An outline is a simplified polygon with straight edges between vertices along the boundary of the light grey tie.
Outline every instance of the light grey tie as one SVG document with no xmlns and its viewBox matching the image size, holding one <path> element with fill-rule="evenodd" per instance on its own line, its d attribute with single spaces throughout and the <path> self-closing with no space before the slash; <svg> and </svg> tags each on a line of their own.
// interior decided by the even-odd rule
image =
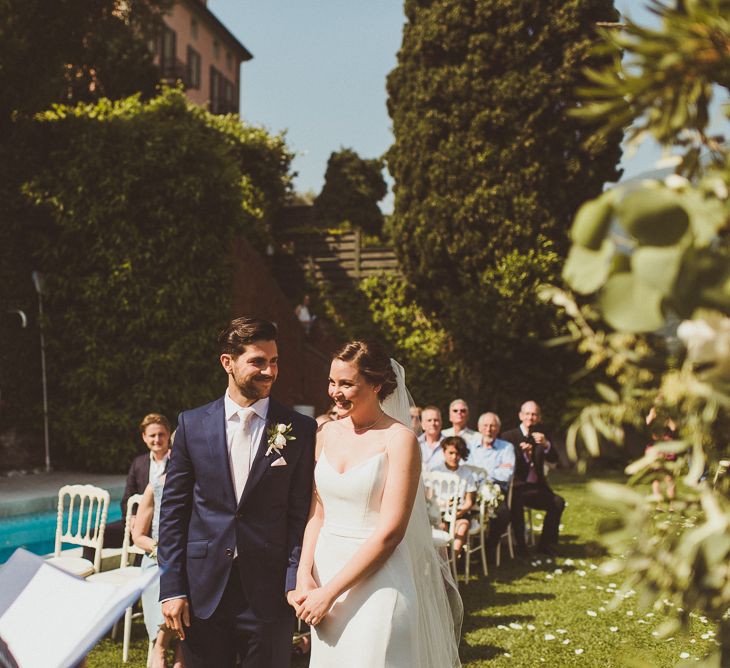
<svg viewBox="0 0 730 668">
<path fill-rule="evenodd" d="M 230 457 L 230 463 L 236 501 L 239 502 L 249 474 L 252 447 L 251 428 L 251 420 L 255 412 L 249 408 L 241 408 L 236 412 L 239 416 L 240 428 L 235 432 L 231 446 Z"/>
</svg>

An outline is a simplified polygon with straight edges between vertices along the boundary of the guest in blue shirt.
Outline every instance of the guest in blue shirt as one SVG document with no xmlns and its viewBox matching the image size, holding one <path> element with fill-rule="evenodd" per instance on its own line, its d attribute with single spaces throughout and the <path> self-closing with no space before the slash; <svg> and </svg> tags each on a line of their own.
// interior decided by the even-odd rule
<svg viewBox="0 0 730 668">
<path fill-rule="evenodd" d="M 441 442 L 444 436 L 441 430 L 442 426 L 441 411 L 433 405 L 424 407 L 421 413 L 421 422 L 424 432 L 418 437 L 418 441 L 421 453 L 423 468 L 426 470 L 432 470 L 445 462 L 441 446 Z"/>
<path fill-rule="evenodd" d="M 498 483 L 505 496 L 494 510 L 494 516 L 490 521 L 487 542 L 487 553 L 490 560 L 494 559 L 500 538 L 510 524 L 510 511 L 507 501 L 508 492 L 514 471 L 515 461 L 515 453 L 513 443 L 497 438 L 501 428 L 501 421 L 498 415 L 492 412 L 486 412 L 479 417 L 478 426 L 481 438 L 477 445 L 472 445 L 469 464 L 485 469 L 488 480 Z"/>
</svg>

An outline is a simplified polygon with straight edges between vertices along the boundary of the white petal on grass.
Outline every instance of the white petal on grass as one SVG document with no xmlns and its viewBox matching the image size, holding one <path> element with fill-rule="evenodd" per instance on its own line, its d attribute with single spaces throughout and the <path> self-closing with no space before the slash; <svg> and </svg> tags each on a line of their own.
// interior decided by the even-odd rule
<svg viewBox="0 0 730 668">
<path fill-rule="evenodd" d="M 583 577 L 586 575 L 586 571 L 582 570 L 577 570 L 579 571 L 576 571 L 578 576 Z"/>
<path fill-rule="evenodd" d="M 498 631 L 499 630 L 508 630 L 508 627 L 500 624 L 500 625 L 497 626 Z"/>
<path fill-rule="evenodd" d="M 554 574 L 558 575 L 563 574 L 563 570 L 559 568 L 557 568 L 554 570 Z"/>
<path fill-rule="evenodd" d="M 523 628 L 522 625 L 519 624 L 515 622 L 513 622 L 509 624 L 509 627 L 515 630 L 520 630 Z"/>
<path fill-rule="evenodd" d="M 565 559 L 563 563 L 566 566 L 572 566 L 574 565 L 574 561 L 572 559 L 568 558 L 569 559 Z"/>
<path fill-rule="evenodd" d="M 562 641 L 562 642 L 563 645 L 567 645 L 571 643 L 570 639 L 566 639 Z"/>
<path fill-rule="evenodd" d="M 580 589 L 585 590 L 587 589 L 587 586 L 585 585 L 580 585 Z"/>
<path fill-rule="evenodd" d="M 611 632 L 618 632 L 619 628 L 620 627 L 615 626 L 611 626 L 610 629 Z"/>
<path fill-rule="evenodd" d="M 546 574 L 545 577 L 546 580 L 551 580 L 553 579 L 553 575 L 551 574 Z"/>
<path fill-rule="evenodd" d="M 556 632 L 560 634 L 566 634 L 568 631 L 565 629 L 556 629 Z"/>
<path fill-rule="evenodd" d="M 580 649 L 576 649 L 575 652 L 576 655 L 580 655 L 583 654 L 584 650 L 579 648 Z"/>
<path fill-rule="evenodd" d="M 531 631 L 534 631 L 536 627 L 532 624 L 527 624 L 526 628 Z"/>
<path fill-rule="evenodd" d="M 626 615 L 629 616 L 633 616 L 634 614 L 634 612 L 630 610 L 626 612 Z"/>
<path fill-rule="evenodd" d="M 590 564 L 590 569 L 593 570 L 597 570 L 598 568 L 599 567 L 594 564 Z"/>
<path fill-rule="evenodd" d="M 597 617 L 597 613 L 596 612 L 592 610 L 589 610 L 585 612 L 587 615 L 593 617 Z"/>
<path fill-rule="evenodd" d="M 679 656 L 682 659 L 686 659 L 690 657 L 690 654 L 687 652 L 681 652 Z"/>
<path fill-rule="evenodd" d="M 544 640 L 547 641 L 551 641 L 556 639 L 555 635 L 551 634 L 545 634 L 544 636 Z"/>
</svg>

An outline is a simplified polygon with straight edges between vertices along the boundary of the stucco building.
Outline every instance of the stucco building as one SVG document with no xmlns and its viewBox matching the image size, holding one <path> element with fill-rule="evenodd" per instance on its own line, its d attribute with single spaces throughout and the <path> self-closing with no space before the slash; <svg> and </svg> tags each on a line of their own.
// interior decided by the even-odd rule
<svg viewBox="0 0 730 668">
<path fill-rule="evenodd" d="M 165 26 L 157 44 L 157 57 L 163 79 L 172 82 L 179 80 L 184 84 L 187 97 L 196 104 L 207 105 L 212 113 L 240 112 L 240 69 L 243 62 L 252 59 L 252 55 L 213 13 L 207 6 L 207 0 L 175 0 L 173 7 L 165 17 Z"/>
</svg>

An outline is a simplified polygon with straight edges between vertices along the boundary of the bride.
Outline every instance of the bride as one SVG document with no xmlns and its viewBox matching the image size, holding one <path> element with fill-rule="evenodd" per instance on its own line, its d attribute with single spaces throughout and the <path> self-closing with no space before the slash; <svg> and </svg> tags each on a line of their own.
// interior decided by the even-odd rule
<svg viewBox="0 0 730 668">
<path fill-rule="evenodd" d="M 415 434 L 403 424 L 409 422 L 409 399 L 401 366 L 389 359 L 379 346 L 354 340 L 335 353 L 330 369 L 329 392 L 340 419 L 323 424 L 317 435 L 314 493 L 297 575 L 297 585 L 289 598 L 299 618 L 313 626 L 310 668 L 450 668 L 460 665 L 458 654 L 462 604 L 447 565 L 439 559 L 432 542 L 420 477 L 421 463 Z"/>
</svg>

